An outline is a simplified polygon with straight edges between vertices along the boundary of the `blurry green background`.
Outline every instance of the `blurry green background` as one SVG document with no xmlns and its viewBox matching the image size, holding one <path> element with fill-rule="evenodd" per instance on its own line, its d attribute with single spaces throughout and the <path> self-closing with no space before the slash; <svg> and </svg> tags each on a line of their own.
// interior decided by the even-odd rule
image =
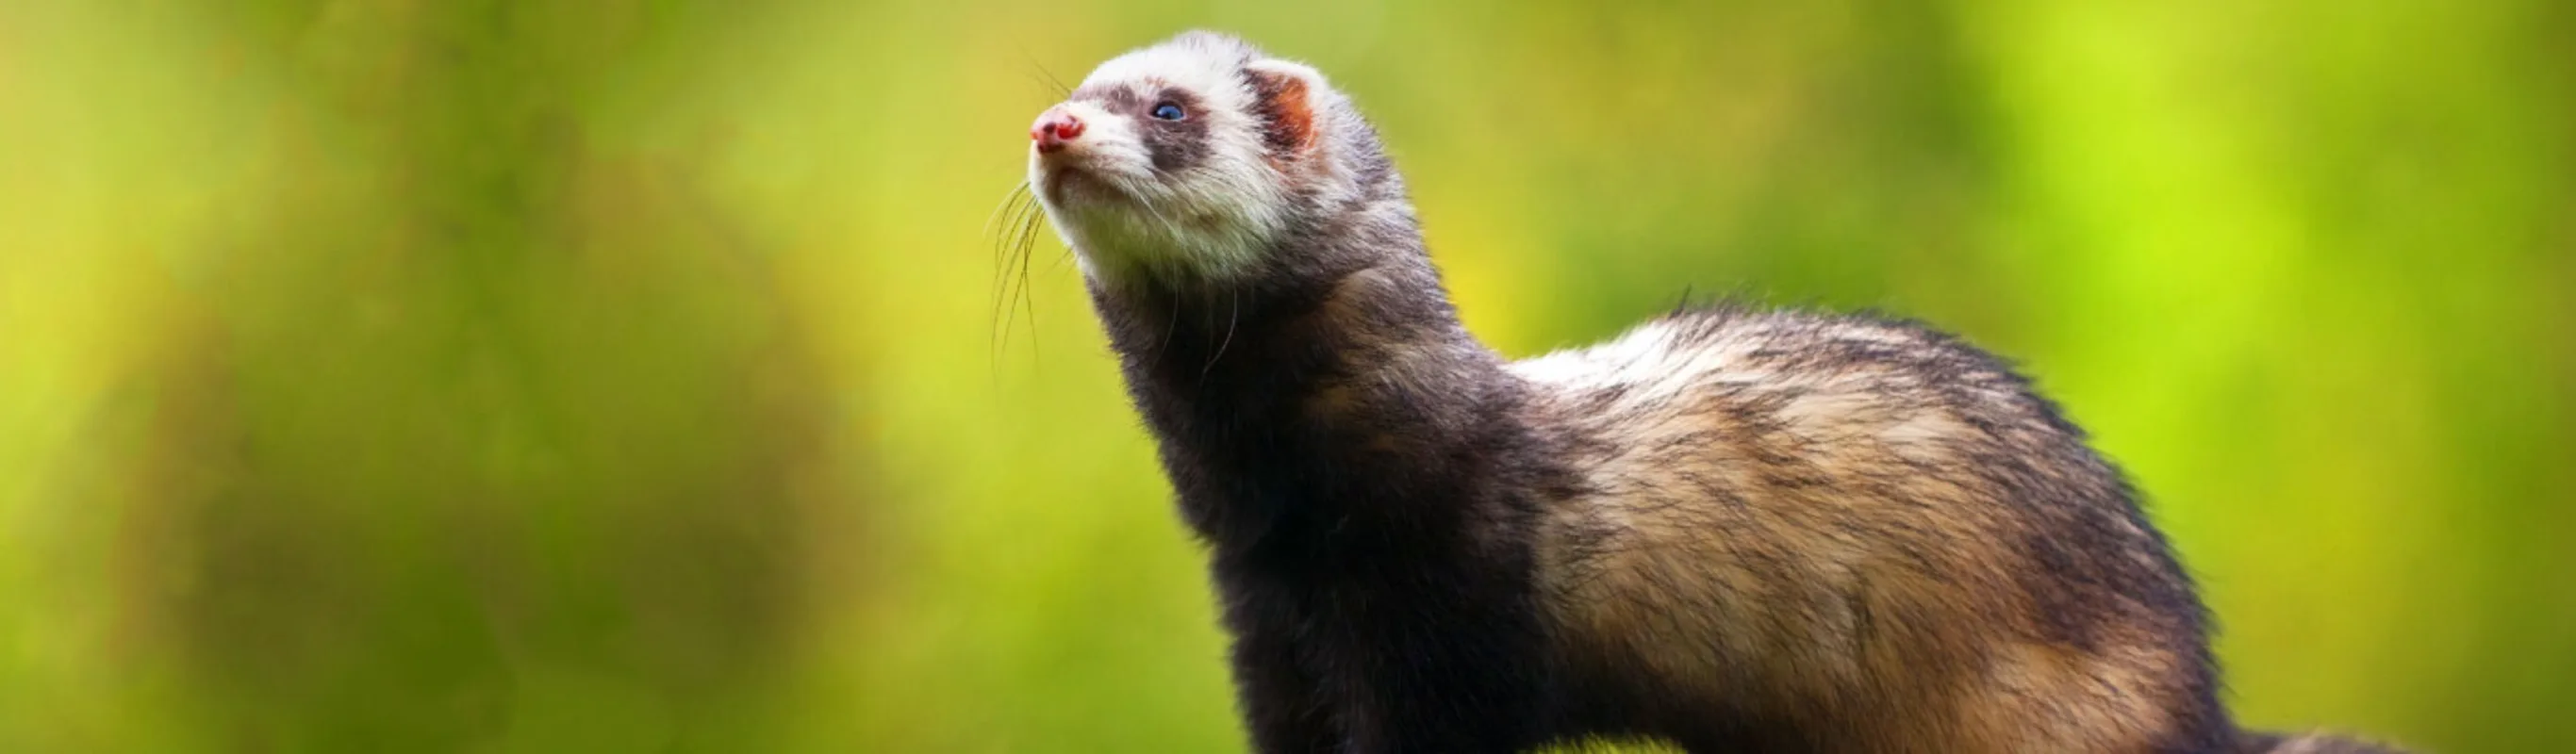
<svg viewBox="0 0 2576 754">
<path fill-rule="evenodd" d="M 605 751 L 1190 752 L 1239 750 L 1208 589 L 1059 243 L 1041 244 L 1023 308 L 1002 316 L 988 218 L 1021 174 L 1027 121 L 1098 60 L 1189 26 L 1229 29 L 1324 69 L 1377 120 L 1407 176 L 1470 327 L 1515 357 L 1606 337 L 1698 290 L 1779 302 L 1887 309 L 1937 322 L 2022 362 L 2138 479 L 2216 607 L 2235 708 L 2253 725 L 2347 729 L 2450 752 L 2576 751 L 2576 297 L 2576 8 L 2565 2 L 1973 2 L 1657 3 L 1603 7 L 1345 2 L 967 3 L 0 0 L 0 751 Z"/>
</svg>

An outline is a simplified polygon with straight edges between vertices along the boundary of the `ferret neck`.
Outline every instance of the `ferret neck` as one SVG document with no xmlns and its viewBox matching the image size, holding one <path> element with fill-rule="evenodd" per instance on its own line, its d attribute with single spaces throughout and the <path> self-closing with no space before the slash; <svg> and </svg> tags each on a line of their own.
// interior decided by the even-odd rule
<svg viewBox="0 0 2576 754">
<path fill-rule="evenodd" d="M 1450 472 L 1474 474 L 1459 461 L 1509 428 L 1520 393 L 1498 358 L 1461 328 L 1433 269 L 1418 253 L 1302 284 L 1267 281 L 1184 289 L 1153 286 L 1094 287 L 1094 297 L 1122 363 L 1131 395 L 1154 432 L 1192 524 L 1221 548 L 1261 540 L 1292 519 L 1368 505 L 1369 498 L 1403 497 L 1413 485 L 1462 481 L 1432 478 Z"/>
<path fill-rule="evenodd" d="M 1336 395 L 1366 388 L 1357 381 L 1439 379 L 1428 371 L 1454 376 L 1459 370 L 1500 372 L 1500 360 L 1462 328 L 1437 277 L 1425 261 L 1391 261 L 1295 283 L 1274 278 L 1178 286 L 1156 283 L 1094 288 L 1093 295 L 1134 389 L 1156 391 L 1166 397 L 1247 412 L 1318 390 L 1334 390 Z"/>
</svg>

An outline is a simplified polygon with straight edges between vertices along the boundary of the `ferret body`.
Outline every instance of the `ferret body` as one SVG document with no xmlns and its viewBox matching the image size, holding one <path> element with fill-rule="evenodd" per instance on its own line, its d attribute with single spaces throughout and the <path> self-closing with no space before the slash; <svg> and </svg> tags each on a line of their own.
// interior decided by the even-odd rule
<svg viewBox="0 0 2576 754">
<path fill-rule="evenodd" d="M 1462 329 L 1427 254 L 1403 185 L 1367 122 L 1318 72 L 1217 34 L 1193 33 L 1110 60 L 1032 127 L 1031 184 L 1048 218 L 1070 244 L 1190 527 L 1209 544 L 1246 729 L 1260 752 L 1503 752 L 1590 738 L 1655 738 L 1698 752 L 2174 752 L 2371 750 L 2326 738 L 2284 740 L 2240 733 L 2220 704 L 2204 609 L 2118 471 L 2018 375 L 1977 349 L 1918 325 L 1867 318 L 1723 308 L 1677 311 L 1601 346 L 1508 363 Z"/>
</svg>

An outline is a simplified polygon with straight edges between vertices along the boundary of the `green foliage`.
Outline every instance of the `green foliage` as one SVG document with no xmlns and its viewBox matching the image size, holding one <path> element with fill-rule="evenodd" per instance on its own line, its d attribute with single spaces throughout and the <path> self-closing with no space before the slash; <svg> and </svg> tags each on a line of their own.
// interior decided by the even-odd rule
<svg viewBox="0 0 2576 754">
<path fill-rule="evenodd" d="M 1230 29 L 1324 69 L 1378 121 L 1407 175 L 1470 326 L 1514 356 L 1593 341 L 1694 292 L 1897 312 L 1943 325 L 2020 361 L 2133 473 L 2210 595 L 2238 709 L 2251 725 L 2361 731 L 2441 751 L 2576 749 L 2559 704 L 2576 693 L 2576 505 L 2576 307 L 2576 88 L 2566 4 L 1865 2 L 1490 6 L 1482 3 L 957 4 L 289 1 L 196 6 L 0 1 L 0 751 L 1226 751 L 1239 749 L 1208 591 L 1059 244 L 1042 242 L 1022 291 L 1002 295 L 986 220 L 1022 172 L 1024 124 L 1094 61 L 1191 25 Z"/>
</svg>

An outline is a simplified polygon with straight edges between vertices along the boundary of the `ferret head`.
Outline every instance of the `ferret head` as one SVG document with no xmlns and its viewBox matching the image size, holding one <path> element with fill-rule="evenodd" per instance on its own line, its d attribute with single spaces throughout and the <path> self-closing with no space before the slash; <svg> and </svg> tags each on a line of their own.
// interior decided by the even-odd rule
<svg viewBox="0 0 2576 754">
<path fill-rule="evenodd" d="M 1324 208 L 1346 205 L 1362 191 L 1354 176 L 1357 160 L 1383 160 L 1367 127 L 1314 68 L 1268 57 L 1246 42 L 1215 33 L 1192 31 L 1156 45 L 1128 52 L 1097 67 L 1065 101 L 1045 110 L 1030 128 L 1029 180 L 1051 223 L 1078 254 L 1084 273 L 1096 283 L 1113 283 L 1145 276 L 1173 283 L 1227 279 L 1252 274 L 1265 265 L 1283 237 L 1313 225 Z"/>
</svg>

